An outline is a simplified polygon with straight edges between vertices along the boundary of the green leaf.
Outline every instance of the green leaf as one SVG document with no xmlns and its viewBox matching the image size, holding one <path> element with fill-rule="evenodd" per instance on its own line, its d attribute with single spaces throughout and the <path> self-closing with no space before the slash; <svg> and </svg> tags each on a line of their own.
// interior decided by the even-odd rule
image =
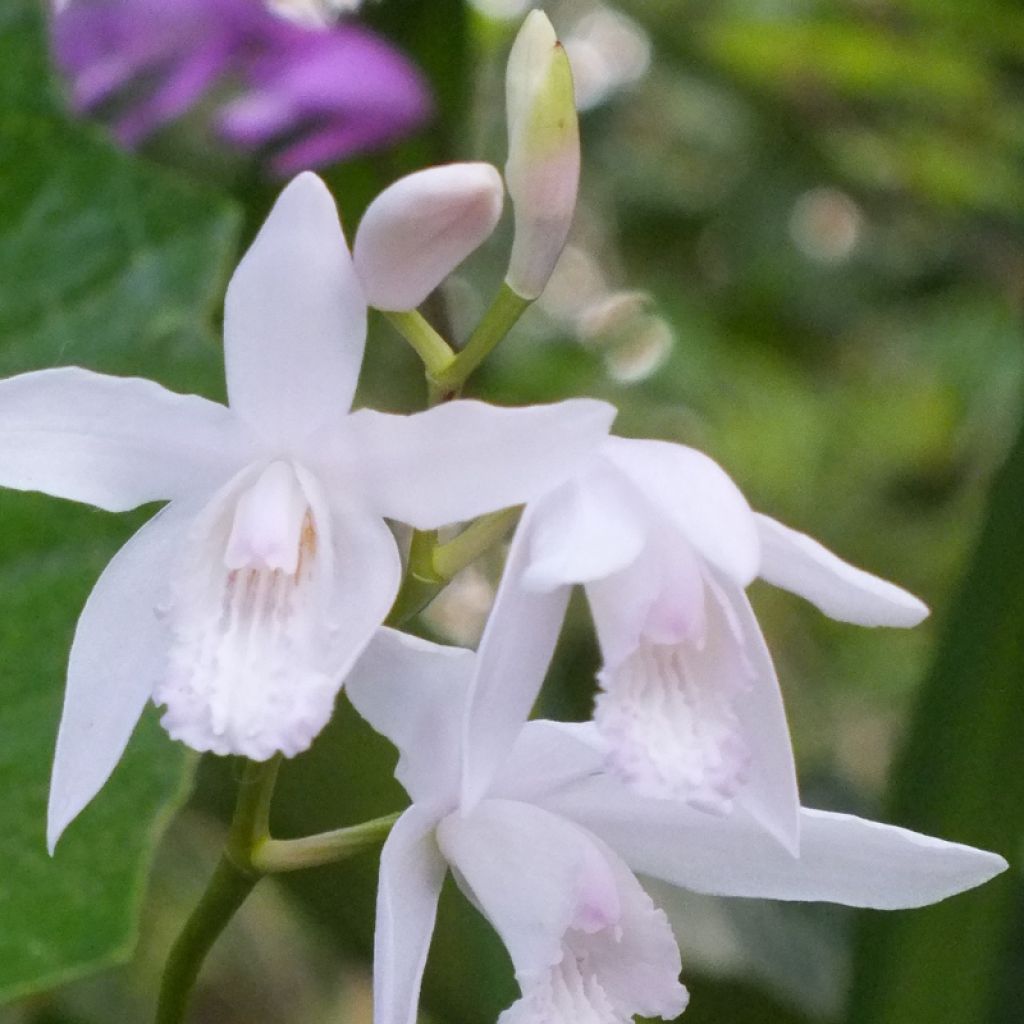
<svg viewBox="0 0 1024 1024">
<path fill-rule="evenodd" d="M 64 115 L 49 71 L 39 5 L 28 0 L 7 0 L 0 13 L 0 149 L 5 156 L 0 185 L 0 374 L 59 364 L 82 364 L 99 370 L 148 375 L 178 389 L 220 390 L 220 353 L 206 326 L 236 244 L 237 219 L 232 209 L 121 153 Z M 145 718 L 111 783 L 70 829 L 52 861 L 45 852 L 44 824 L 49 772 L 61 703 L 67 653 L 78 611 L 104 564 L 144 517 L 117 518 L 36 495 L 4 493 L 0 495 L 0 821 L 0 1000 L 12 999 L 130 954 L 139 899 L 157 835 L 189 783 L 192 763 L 162 732 L 152 714 Z"/>
<path fill-rule="evenodd" d="M 1001 853 L 1012 862 L 1018 859 L 1024 820 L 1024 774 L 1020 770 L 1021 738 L 1024 734 L 1024 541 L 1020 518 L 1024 481 L 1024 436 L 1022 432 L 993 486 L 988 514 L 972 563 L 944 629 L 933 668 L 922 689 L 915 719 L 894 773 L 890 818 L 905 826 Z M 863 918 L 849 1019 L 852 1024 L 981 1024 L 994 1018 L 1000 980 L 999 971 L 1018 904 L 1020 882 L 1013 869 L 982 888 L 922 910 Z"/>
</svg>

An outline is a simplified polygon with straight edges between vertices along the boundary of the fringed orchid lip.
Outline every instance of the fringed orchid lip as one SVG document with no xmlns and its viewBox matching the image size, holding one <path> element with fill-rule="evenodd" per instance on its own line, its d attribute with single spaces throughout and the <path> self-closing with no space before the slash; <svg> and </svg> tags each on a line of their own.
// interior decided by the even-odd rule
<svg viewBox="0 0 1024 1024">
<path fill-rule="evenodd" d="M 172 639 L 168 671 L 154 692 L 154 703 L 166 706 L 162 722 L 171 736 L 198 750 L 239 754 L 262 761 L 278 751 L 290 756 L 306 748 L 330 716 L 336 691 L 333 640 L 338 628 L 331 618 L 334 552 L 330 517 L 323 492 L 316 479 L 301 466 L 277 460 L 259 471 L 246 471 L 213 499 L 196 521 L 174 584 L 168 618 Z"/>
<path fill-rule="evenodd" d="M 685 1007 L 688 995 L 678 979 L 681 967 L 678 948 L 664 914 L 656 909 L 628 867 L 602 842 L 570 821 L 534 805 L 511 800 L 485 799 L 468 816 L 448 815 L 436 827 L 439 847 L 466 893 L 491 922 L 508 947 L 522 995 L 499 1019 L 502 1024 L 626 1024 L 635 1015 L 675 1017 Z"/>
</svg>

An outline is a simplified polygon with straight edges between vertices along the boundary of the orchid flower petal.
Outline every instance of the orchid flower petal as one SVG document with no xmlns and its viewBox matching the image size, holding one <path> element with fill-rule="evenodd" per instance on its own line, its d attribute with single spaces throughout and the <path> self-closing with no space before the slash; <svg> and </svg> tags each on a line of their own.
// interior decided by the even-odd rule
<svg viewBox="0 0 1024 1024">
<path fill-rule="evenodd" d="M 710 584 L 726 607 L 729 626 L 734 632 L 736 650 L 750 676 L 751 686 L 736 706 L 740 731 L 750 759 L 747 780 L 737 797 L 739 803 L 786 849 L 795 854 L 800 846 L 800 803 L 794 754 L 779 683 L 772 659 L 753 610 L 743 589 L 723 576 Z"/>
<path fill-rule="evenodd" d="M 500 173 L 487 163 L 457 163 L 429 168 L 403 177 L 379 194 L 366 211 L 360 223 L 353 246 L 354 263 L 370 305 L 383 310 L 401 311 L 413 309 L 423 303 L 428 296 L 461 262 L 491 235 L 501 215 L 504 188 Z"/>
<path fill-rule="evenodd" d="M 0 381 L 0 484 L 22 490 L 34 490 L 87 503 L 112 511 L 123 511 L 147 502 L 178 497 L 215 485 L 218 479 L 236 469 L 246 457 L 247 447 L 227 408 L 199 397 L 175 394 L 150 381 L 101 375 L 74 366 L 28 373 Z"/>
<path fill-rule="evenodd" d="M 393 534 L 380 517 L 360 506 L 348 505 L 336 501 L 333 516 L 333 528 L 335 539 L 335 576 L 332 606 L 332 643 L 335 654 L 335 674 L 340 684 L 371 640 L 390 610 L 401 583 L 402 571 L 401 557 Z"/>
<path fill-rule="evenodd" d="M 646 579 L 657 589 L 658 567 L 639 563 L 625 572 L 588 586 L 587 590 L 605 659 L 594 718 L 607 746 L 607 766 L 639 795 L 681 801 L 712 814 L 729 814 L 736 803 L 742 805 L 793 853 L 799 848 L 799 803 L 793 754 L 777 679 L 759 628 L 741 587 L 708 569 L 700 576 L 700 614 L 682 614 L 682 622 L 696 620 L 697 629 L 648 635 L 650 596 L 641 590 Z M 689 574 L 674 569 L 670 550 L 661 557 L 677 584 Z M 685 592 L 671 603 L 685 609 Z"/>
<path fill-rule="evenodd" d="M 705 630 L 705 587 L 701 562 L 686 539 L 670 531 L 649 527 L 644 547 L 637 558 L 623 569 L 607 577 L 587 583 L 586 590 L 606 670 L 613 671 L 647 642 L 666 644 L 688 643 L 694 645 L 702 643 Z"/>
<path fill-rule="evenodd" d="M 582 945 L 592 977 L 603 989 L 612 1012 L 628 1024 L 637 1016 L 673 1020 L 685 1010 L 689 1000 L 688 992 L 680 982 L 681 962 L 679 947 L 666 915 L 657 907 L 631 870 L 613 850 L 599 843 L 616 881 L 621 911 L 616 927 L 594 934 Z"/>
<path fill-rule="evenodd" d="M 457 812 L 446 817 L 437 827 L 438 843 L 461 885 L 492 923 L 507 948 L 518 977 L 538 974 L 555 965 L 561 957 L 563 935 L 571 928 L 590 929 L 615 922 L 621 912 L 613 873 L 593 840 L 581 828 L 566 819 L 529 803 L 487 798 L 467 816 Z"/>
<path fill-rule="evenodd" d="M 529 501 L 559 483 L 605 436 L 616 411 L 608 404 L 594 400 L 576 399 L 550 405 L 503 409 L 475 401 L 452 401 L 415 415 L 397 416 L 363 410 L 351 416 L 352 446 L 358 452 L 373 505 L 381 514 L 421 529 L 430 529 Z"/>
<path fill-rule="evenodd" d="M 561 585 L 587 582 L 609 576 L 634 562 L 645 544 L 644 511 L 617 473 L 611 472 L 603 461 L 596 460 L 592 467 L 568 481 L 538 501 L 530 547 L 530 561 L 524 576 L 524 583 L 530 588 L 548 590 Z"/>
<path fill-rule="evenodd" d="M 603 771 L 608 763 L 608 746 L 593 722 L 569 723 L 545 720 L 532 720 L 525 723 L 506 759 L 495 776 L 488 793 L 496 797 L 533 803 L 540 802 L 545 795 L 562 787 Z"/>
<path fill-rule="evenodd" d="M 274 446 L 299 443 L 350 406 L 357 382 L 366 336 L 366 304 L 344 239 L 333 198 L 319 178 L 309 172 L 299 175 L 283 191 L 232 278 L 226 294 L 224 332 L 228 394 L 231 407 L 261 439 Z"/>
<path fill-rule="evenodd" d="M 337 688 L 327 642 L 334 542 L 330 520 L 317 486 L 306 487 L 290 464 L 278 461 L 265 467 L 251 464 L 219 490 L 194 519 L 171 583 L 167 617 L 172 639 L 167 670 L 154 691 L 154 702 L 166 708 L 161 722 L 171 736 L 198 750 L 265 760 L 278 751 L 293 755 L 306 747 L 330 714 Z"/>
<path fill-rule="evenodd" d="M 560 633 L 571 589 L 565 586 L 545 593 L 528 590 L 522 582 L 533 514 L 529 506 L 515 534 L 492 610 L 479 645 L 476 668 L 466 704 L 462 751 L 463 759 L 461 805 L 466 812 L 485 794 L 494 776 L 518 736 L 540 690 Z"/>
<path fill-rule="evenodd" d="M 758 514 L 756 518 L 762 546 L 761 577 L 771 584 L 802 596 L 833 619 L 866 626 L 914 627 L 927 617 L 929 610 L 924 603 L 898 586 L 855 567 L 836 556 L 817 541 L 766 516 Z"/>
<path fill-rule="evenodd" d="M 801 811 L 801 843 L 799 856 L 793 856 L 748 815 L 711 816 L 668 801 L 641 800 L 616 781 L 606 777 L 590 779 L 552 794 L 544 802 L 551 811 L 568 816 L 596 834 L 618 852 L 634 870 L 704 894 L 804 901 L 824 901 L 878 909 L 921 907 L 982 884 L 1007 868 L 1005 860 L 996 854 L 844 814 L 807 809 Z"/>
<path fill-rule="evenodd" d="M 50 785 L 46 839 L 51 853 L 64 830 L 103 786 L 120 759 L 144 707 L 166 667 L 169 636 L 161 613 L 173 564 L 178 557 L 195 508 L 189 503 L 172 503 L 141 528 L 112 559 L 94 587 L 79 618 L 70 655 L 68 677 Z"/>
<path fill-rule="evenodd" d="M 413 800 L 420 804 L 456 804 L 458 790 L 462 712 L 477 657 L 472 651 L 436 644 L 389 628 L 380 628 L 349 674 L 345 686 L 350 701 L 363 718 L 396 746 L 402 755 L 394 774 Z"/>
<path fill-rule="evenodd" d="M 753 514 L 743 495 L 720 466 L 700 451 L 664 441 L 610 438 L 603 450 L 605 455 L 675 527 L 680 530 L 707 560 L 744 587 L 756 577 L 760 559 L 760 544 Z"/>
<path fill-rule="evenodd" d="M 635 1015 L 675 1017 L 686 1004 L 686 993 L 678 981 L 680 965 L 678 948 L 664 914 L 656 909 L 631 872 L 611 850 L 569 821 L 530 804 L 488 798 L 467 817 L 452 813 L 437 826 L 438 842 L 458 881 L 495 927 L 509 951 L 523 997 L 501 1015 L 502 1024 L 569 1024 L 592 1019 L 624 1024 Z"/>
<path fill-rule="evenodd" d="M 438 849 L 434 834 L 435 818 L 415 804 L 407 810 L 394 825 L 381 852 L 374 943 L 374 1024 L 416 1024 L 421 983 L 435 922 L 438 901 L 447 866 Z"/>
<path fill-rule="evenodd" d="M 598 677 L 601 689 L 595 704 L 594 722 L 609 745 L 609 767 L 641 796 L 682 800 L 713 813 L 728 813 L 750 774 L 750 752 L 740 727 L 738 707 L 747 697 L 752 680 L 726 606 L 710 596 L 705 602 L 701 580 L 701 628 L 699 642 L 688 636 L 664 636 L 664 643 L 644 636 L 629 656 L 619 662 L 606 662 Z"/>
</svg>

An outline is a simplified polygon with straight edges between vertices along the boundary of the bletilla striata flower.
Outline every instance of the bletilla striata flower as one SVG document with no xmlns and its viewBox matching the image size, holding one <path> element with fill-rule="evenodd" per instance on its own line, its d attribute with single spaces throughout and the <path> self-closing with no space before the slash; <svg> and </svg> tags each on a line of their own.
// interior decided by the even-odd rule
<svg viewBox="0 0 1024 1024">
<path fill-rule="evenodd" d="M 241 754 L 257 760 L 303 750 L 327 721 L 343 677 L 388 611 L 400 583 L 400 556 L 385 516 L 427 529 L 521 502 L 555 483 L 605 435 L 614 411 L 603 403 L 581 400 L 516 410 L 460 400 L 411 417 L 350 410 L 366 338 L 366 305 L 329 191 L 308 172 L 287 186 L 228 285 L 224 321 L 228 407 L 194 396 L 176 395 L 149 381 L 102 376 L 74 367 L 30 373 L 0 382 L 0 484 L 90 503 L 113 512 L 168 498 L 171 503 L 134 536 L 107 567 L 86 603 L 74 637 L 51 786 L 48 833 L 49 846 L 109 777 L 148 699 L 165 707 L 163 723 L 172 736 L 199 750 Z"/>
<path fill-rule="evenodd" d="M 413 1024 L 441 886 L 447 869 L 506 943 L 522 996 L 500 1016 L 501 1024 L 627 1024 L 635 1014 L 673 1018 L 685 1008 L 688 994 L 679 981 L 680 955 L 669 924 L 635 877 L 634 870 L 702 893 L 793 900 L 820 900 L 881 909 L 921 906 L 982 883 L 1007 867 L 996 855 L 847 815 L 800 809 L 803 842 L 797 857 L 783 847 L 741 806 L 725 817 L 705 814 L 683 802 L 643 798 L 606 769 L 609 747 L 594 726 L 524 720 L 553 652 L 565 596 L 554 592 L 530 607 L 537 614 L 525 629 L 510 576 L 505 577 L 478 653 L 433 644 L 387 629 L 380 631 L 352 672 L 346 691 L 361 714 L 400 749 L 397 776 L 413 800 L 390 834 L 381 856 L 374 961 L 375 1024 Z"/>
<path fill-rule="evenodd" d="M 508 568 L 519 582 L 509 585 L 525 608 L 542 593 L 584 584 L 604 658 L 594 720 L 609 745 L 612 768 L 641 796 L 675 798 L 712 813 L 727 813 L 737 803 L 795 851 L 799 832 L 799 802 L 791 747 L 777 678 L 744 588 L 758 576 L 805 597 L 835 619 L 868 625 L 913 626 L 928 613 L 924 605 L 905 591 L 843 562 L 813 540 L 753 511 L 719 465 L 694 449 L 661 441 L 609 438 L 569 480 L 527 510 Z"/>
</svg>

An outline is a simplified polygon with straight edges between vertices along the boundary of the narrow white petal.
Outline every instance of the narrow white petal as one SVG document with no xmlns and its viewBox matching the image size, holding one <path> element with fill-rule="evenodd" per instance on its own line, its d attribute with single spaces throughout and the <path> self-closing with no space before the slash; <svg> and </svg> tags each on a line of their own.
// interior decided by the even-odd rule
<svg viewBox="0 0 1024 1024">
<path fill-rule="evenodd" d="M 794 754 L 779 683 L 771 656 L 752 608 L 743 589 L 725 577 L 718 577 L 713 584 L 727 610 L 739 654 L 750 673 L 751 683 L 747 695 L 736 704 L 740 730 L 750 757 L 747 781 L 737 796 L 738 802 L 773 836 L 790 852 L 796 853 L 800 843 L 800 803 Z"/>
<path fill-rule="evenodd" d="M 91 592 L 79 620 L 70 654 L 67 684 L 52 773 L 47 820 L 47 841 L 51 854 L 62 832 L 103 786 L 120 759 L 138 719 L 166 667 L 169 637 L 161 611 L 166 606 L 168 581 L 174 561 L 179 557 L 187 528 L 196 511 L 191 503 L 172 503 L 141 528 L 113 558 Z"/>
<path fill-rule="evenodd" d="M 434 926 L 438 901 L 447 866 L 437 847 L 434 833 L 435 819 L 415 804 L 396 822 L 381 852 L 374 944 L 374 1024 L 413 1024 L 417 1021 L 420 988 Z"/>
<path fill-rule="evenodd" d="M 350 701 L 373 728 L 388 738 L 402 754 L 395 775 L 413 800 L 421 804 L 455 806 L 458 794 L 462 716 L 476 657 L 472 651 L 437 644 L 388 628 L 380 628 L 349 674 L 345 686 Z"/>
<path fill-rule="evenodd" d="M 621 472 L 625 474 L 666 519 L 680 529 L 706 559 L 741 585 L 747 585 L 756 577 L 760 560 L 760 544 L 753 513 L 741 492 L 720 466 L 704 454 L 688 447 L 663 441 L 610 438 L 604 449 L 606 455 Z"/>
<path fill-rule="evenodd" d="M 982 884 L 1006 868 L 1006 862 L 998 855 L 852 816 L 808 809 L 801 810 L 801 843 L 799 857 L 787 852 L 753 819 L 741 812 L 722 817 L 706 815 L 677 803 L 640 800 L 613 779 L 596 777 L 548 796 L 544 805 L 581 823 L 618 851 L 633 869 L 694 891 L 716 895 L 827 902 L 880 909 L 919 907 Z"/>
<path fill-rule="evenodd" d="M 352 443 L 360 458 L 372 505 L 384 515 L 423 530 L 465 520 L 487 512 L 528 502 L 562 482 L 605 437 L 616 412 L 612 406 L 595 400 L 575 399 L 551 405 L 506 409 L 474 401 L 453 401 L 411 416 L 388 415 L 364 410 L 351 416 Z"/>
<path fill-rule="evenodd" d="M 528 507 L 514 538 L 490 616 L 480 642 L 475 671 L 466 705 L 463 740 L 462 803 L 466 810 L 482 797 L 520 732 L 543 683 L 560 632 L 571 588 L 565 586 L 544 593 L 525 588 L 522 579 L 532 522 L 532 510 Z"/>
<path fill-rule="evenodd" d="M 638 504 L 619 474 L 610 471 L 603 460 L 593 460 L 592 467 L 569 480 L 537 503 L 530 547 L 530 560 L 524 578 L 528 587 L 546 591 L 560 585 L 588 582 L 608 576 L 628 566 L 639 556 L 646 539 L 646 510 Z"/>
<path fill-rule="evenodd" d="M 929 614 L 928 606 L 902 588 L 851 565 L 838 557 L 812 538 L 759 513 L 756 517 L 762 546 L 761 577 L 772 584 L 802 596 L 833 619 L 866 626 L 913 627 Z"/>
<path fill-rule="evenodd" d="M 333 514 L 335 545 L 334 591 L 331 604 L 332 640 L 338 684 L 342 683 L 385 619 L 396 597 L 402 578 L 401 557 L 393 534 L 384 521 L 375 513 L 355 504 L 341 504 L 335 498 Z"/>
<path fill-rule="evenodd" d="M 502 211 L 504 188 L 500 173 L 487 163 L 457 163 L 429 168 L 403 177 L 383 191 L 368 207 L 360 223 L 353 247 L 354 262 L 370 305 L 383 310 L 409 310 L 419 306 L 438 285 L 493 232 Z"/>
<path fill-rule="evenodd" d="M 235 471 L 247 455 L 247 445 L 228 408 L 198 397 L 175 394 L 148 380 L 104 376 L 74 366 L 29 373 L 0 381 L 0 485 L 21 490 L 33 490 L 88 503 L 112 511 L 122 511 L 147 502 L 178 497 L 214 486 Z"/>
<path fill-rule="evenodd" d="M 276 446 L 295 446 L 333 417 L 349 408 L 357 383 L 366 335 L 366 304 L 344 239 L 333 198 L 319 178 L 308 172 L 300 175 L 285 188 L 231 280 L 225 300 L 225 353 L 228 393 L 232 409 L 266 442 Z"/>
</svg>

